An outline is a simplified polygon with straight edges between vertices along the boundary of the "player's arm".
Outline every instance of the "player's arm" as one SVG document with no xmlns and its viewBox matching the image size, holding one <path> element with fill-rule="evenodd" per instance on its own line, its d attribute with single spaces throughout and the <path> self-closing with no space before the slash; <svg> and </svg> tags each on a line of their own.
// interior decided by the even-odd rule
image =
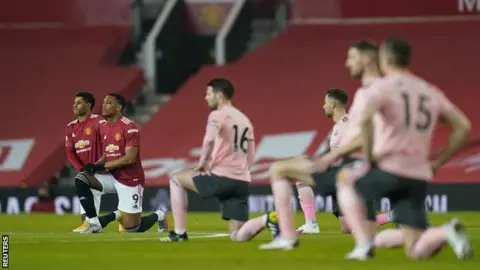
<svg viewBox="0 0 480 270">
<path fill-rule="evenodd" d="M 321 143 L 319 148 L 315 154 L 315 156 L 322 156 L 330 152 L 330 143 L 331 135 L 333 131 L 330 131 L 327 136 Z"/>
<path fill-rule="evenodd" d="M 101 126 L 105 124 L 106 124 L 106 120 L 102 119 L 101 119 L 96 127 L 97 129 L 98 139 L 101 143 L 102 150 L 103 149 L 105 149 L 105 146 L 103 145 L 102 134 Z M 94 164 L 105 164 L 106 162 L 106 154 L 103 154 L 101 158 Z"/>
<path fill-rule="evenodd" d="M 432 163 L 432 169 L 435 171 L 445 164 L 449 160 L 459 151 L 465 143 L 469 134 L 471 130 L 471 123 L 470 121 L 463 112 L 445 98 L 443 97 L 444 108 L 440 115 L 440 121 L 444 123 L 451 129 L 451 133 L 447 143 L 442 149 L 435 160 Z"/>
<path fill-rule="evenodd" d="M 353 137 L 353 139 L 348 143 L 346 143 L 329 153 L 330 154 L 332 155 L 334 159 L 337 159 L 348 155 L 357 152 L 361 150 L 362 146 L 362 139 L 360 135 Z"/>
<path fill-rule="evenodd" d="M 127 166 L 133 164 L 137 159 L 138 153 L 138 149 L 140 146 L 140 138 L 139 129 L 135 126 L 131 126 L 124 132 L 125 140 L 125 155 L 115 160 L 105 162 L 105 169 L 109 170 L 113 170 Z"/>
<path fill-rule="evenodd" d="M 381 87 L 377 86 L 368 92 L 368 94 L 366 97 L 366 103 L 362 111 L 359 116 L 360 118 L 361 133 L 360 134 L 362 144 L 362 148 L 365 155 L 365 159 L 370 162 L 374 162 L 373 151 L 373 142 L 374 138 L 373 119 L 374 114 L 378 112 L 386 98 L 385 96 L 388 91 L 382 91 Z"/>
<path fill-rule="evenodd" d="M 254 163 L 256 151 L 255 139 L 254 138 L 253 128 L 251 128 L 251 133 L 248 139 L 248 148 L 247 159 L 248 167 L 251 167 Z"/>
<path fill-rule="evenodd" d="M 369 101 L 361 116 L 361 131 L 360 140 L 365 156 L 366 161 L 374 162 L 373 153 L 373 115 L 377 112 L 379 108 L 379 104 L 375 101 L 371 100 L 373 101 Z"/>
<path fill-rule="evenodd" d="M 77 171 L 81 170 L 84 164 L 83 163 L 79 158 L 76 153 L 75 148 L 73 144 L 73 139 L 70 134 L 71 134 L 67 128 L 66 133 L 66 140 L 65 144 L 66 150 L 66 155 L 69 162 Z"/>
<path fill-rule="evenodd" d="M 106 170 L 113 170 L 127 166 L 132 164 L 136 161 L 138 153 L 138 147 L 131 146 L 127 146 L 125 149 L 125 156 L 122 157 L 115 160 L 109 161 L 104 164 Z"/>
<path fill-rule="evenodd" d="M 94 164 L 105 164 L 106 162 L 106 155 L 105 154 Z"/>
<path fill-rule="evenodd" d="M 199 167 L 204 167 L 210 159 L 214 146 L 214 141 L 220 131 L 223 120 L 220 113 L 217 111 L 213 111 L 215 112 L 210 113 L 207 123 L 205 136 L 204 136 L 201 155 L 199 163 Z"/>
</svg>

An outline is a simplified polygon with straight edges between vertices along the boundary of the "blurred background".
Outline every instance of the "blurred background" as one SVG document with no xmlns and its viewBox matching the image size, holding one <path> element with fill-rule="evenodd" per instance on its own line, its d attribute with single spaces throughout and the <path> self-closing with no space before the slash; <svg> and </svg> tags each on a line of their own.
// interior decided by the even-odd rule
<svg viewBox="0 0 480 270">
<path fill-rule="evenodd" d="M 425 202 L 428 210 L 441 213 L 462 210 L 480 210 L 480 134 L 479 89 L 480 34 L 480 0 L 410 0 L 396 1 L 374 0 L 78 0 L 16 0 L 1 2 L 0 10 L 0 214 L 14 214 L 35 212 L 79 213 L 80 207 L 73 185 L 73 177 L 76 173 L 66 162 L 64 145 L 65 125 L 74 119 L 72 108 L 74 94 L 79 91 L 92 91 L 100 101 L 108 93 L 117 91 L 129 99 L 126 114 L 142 126 L 142 158 L 147 178 L 144 202 L 145 211 L 169 206 L 167 181 L 172 171 L 195 165 L 199 155 L 208 109 L 203 99 L 206 82 L 214 77 L 227 77 L 233 81 L 237 90 L 234 103 L 250 117 L 255 127 L 258 151 L 254 168 L 249 211 L 258 212 L 273 209 L 273 202 L 267 174 L 270 163 L 276 160 L 305 154 L 313 155 L 332 126 L 331 120 L 325 117 L 322 108 L 325 89 L 332 87 L 344 88 L 351 96 L 359 85 L 344 68 L 345 56 L 350 43 L 359 39 L 370 39 L 378 42 L 387 37 L 400 37 L 408 39 L 414 47 L 413 70 L 441 88 L 473 121 L 473 132 L 468 144 L 458 156 L 437 174 Z M 203 200 L 196 196 L 190 196 L 190 208 L 194 211 L 218 211 L 216 200 Z M 316 196 L 317 211 L 331 211 L 331 198 Z M 115 196 L 106 195 L 102 202 L 102 211 L 114 210 L 117 202 Z M 446 138 L 446 130 L 438 128 L 432 151 L 436 151 Z M 387 198 L 379 202 L 380 210 L 388 210 L 390 206 Z"/>
</svg>

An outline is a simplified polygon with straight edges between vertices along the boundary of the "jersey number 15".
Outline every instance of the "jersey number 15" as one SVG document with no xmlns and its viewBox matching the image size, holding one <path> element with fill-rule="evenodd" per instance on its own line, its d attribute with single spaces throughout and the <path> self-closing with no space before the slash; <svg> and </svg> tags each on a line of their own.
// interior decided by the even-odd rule
<svg viewBox="0 0 480 270">
<path fill-rule="evenodd" d="M 430 128 L 432 121 L 432 116 L 431 112 L 428 108 L 427 105 L 429 98 L 424 95 L 419 95 L 417 103 L 418 104 L 417 108 L 414 108 L 414 113 L 418 113 L 423 115 L 423 121 L 418 120 L 414 126 L 417 131 L 424 131 Z M 411 103 L 411 97 L 405 92 L 403 92 L 402 95 L 404 105 L 405 113 L 404 119 L 406 127 L 410 127 L 412 123 L 411 118 L 412 118 Z"/>
<path fill-rule="evenodd" d="M 233 125 L 234 133 L 233 145 L 234 147 L 234 152 L 238 152 L 238 150 L 240 150 L 245 153 L 249 152 L 248 151 L 248 142 L 249 140 L 247 136 L 249 128 L 244 128 L 242 131 L 237 125 Z"/>
</svg>

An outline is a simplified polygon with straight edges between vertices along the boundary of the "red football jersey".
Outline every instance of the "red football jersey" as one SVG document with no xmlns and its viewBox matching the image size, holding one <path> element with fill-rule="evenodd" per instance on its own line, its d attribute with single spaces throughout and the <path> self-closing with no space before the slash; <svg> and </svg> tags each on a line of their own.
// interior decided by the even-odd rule
<svg viewBox="0 0 480 270">
<path fill-rule="evenodd" d="M 65 144 L 68 158 L 69 161 L 75 169 L 80 170 L 86 163 L 95 163 L 100 159 L 103 153 L 102 141 L 100 131 L 100 126 L 106 124 L 106 121 L 100 115 L 92 114 L 84 121 L 80 123 L 78 119 L 69 123 L 66 128 L 66 140 Z"/>
<path fill-rule="evenodd" d="M 107 161 L 112 161 L 125 156 L 126 147 L 138 147 L 138 153 L 135 162 L 130 165 L 110 171 L 110 172 L 118 182 L 128 186 L 145 185 L 145 177 L 143 168 L 141 164 L 140 153 L 140 134 L 137 125 L 131 120 L 123 116 L 114 124 L 108 123 L 102 127 L 102 131 L 104 151 Z"/>
</svg>

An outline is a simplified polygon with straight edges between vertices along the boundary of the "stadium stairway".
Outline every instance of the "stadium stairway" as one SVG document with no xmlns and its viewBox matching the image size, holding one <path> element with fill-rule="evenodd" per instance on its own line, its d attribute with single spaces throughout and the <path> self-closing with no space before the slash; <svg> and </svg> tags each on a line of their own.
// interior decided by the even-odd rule
<svg viewBox="0 0 480 270">
<path fill-rule="evenodd" d="M 332 87 L 345 88 L 351 97 L 358 86 L 358 81 L 352 79 L 344 67 L 347 49 L 352 41 L 366 38 L 378 41 L 393 34 L 407 38 L 414 47 L 413 71 L 435 83 L 472 118 L 474 126 L 474 139 L 480 135 L 480 130 L 475 126 L 480 123 L 475 96 L 479 94 L 473 91 L 477 82 L 477 61 L 480 57 L 480 36 L 472 35 L 480 25 L 478 21 L 468 22 L 406 23 L 396 24 L 326 25 L 292 26 L 273 40 L 231 65 L 223 67 L 205 67 L 179 90 L 172 100 L 143 127 L 142 142 L 142 153 L 149 185 L 166 185 L 170 172 L 193 165 L 198 158 L 198 148 L 201 144 L 208 110 L 203 100 L 202 86 L 213 77 L 224 76 L 230 78 L 236 85 L 235 105 L 245 111 L 255 125 L 256 139 L 258 143 L 257 162 L 254 168 L 254 181 L 267 180 L 268 163 L 275 160 L 304 154 L 313 155 L 332 125 L 331 121 L 325 118 L 322 108 L 325 89 Z M 443 169 L 437 177 L 437 181 L 470 181 L 475 173 L 464 173 L 464 167 L 455 165 Z M 439 128 L 433 145 L 434 149 L 445 139 L 446 131 Z M 459 158 L 473 154 L 469 152 Z"/>
</svg>

